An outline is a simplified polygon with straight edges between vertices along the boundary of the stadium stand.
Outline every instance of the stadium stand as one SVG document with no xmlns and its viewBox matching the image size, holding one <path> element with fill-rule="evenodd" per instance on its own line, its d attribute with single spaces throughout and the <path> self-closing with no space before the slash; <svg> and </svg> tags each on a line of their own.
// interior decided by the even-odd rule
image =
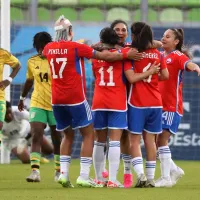
<svg viewBox="0 0 200 200">
<path fill-rule="evenodd" d="M 77 12 L 75 9 L 68 7 L 68 8 L 66 7 L 64 8 L 60 8 L 54 11 L 54 19 L 56 19 L 61 15 L 63 15 L 63 13 L 67 13 L 67 17 L 72 21 L 76 21 L 78 19 Z"/>
<path fill-rule="evenodd" d="M 158 12 L 157 12 L 154 10 L 150 8 L 148 10 L 148 19 L 147 17 L 148 22 L 156 22 L 158 19 Z M 132 20 L 135 21 L 140 21 L 141 19 L 141 12 L 138 8 L 136 11 L 135 9 Z"/>
<path fill-rule="evenodd" d="M 85 21 L 89 22 L 88 21 L 100 22 L 104 21 L 104 15 L 102 11 L 100 9 L 96 8 L 87 8 L 83 10 L 80 15 L 80 20 L 85 22 Z"/>
<path fill-rule="evenodd" d="M 14 21 L 23 21 L 24 19 L 24 15 L 22 9 L 14 7 L 11 7 L 10 14 L 11 12 L 11 20 Z"/>
<path fill-rule="evenodd" d="M 183 22 L 183 12 L 181 10 L 174 8 L 168 8 L 164 9 L 162 12 L 161 10 L 160 17 L 160 21 L 163 22 Z"/>
<path fill-rule="evenodd" d="M 38 16 L 37 14 L 38 18 L 38 21 L 42 22 L 43 21 L 50 21 L 51 20 L 51 16 L 49 10 L 45 8 L 41 7 L 39 7 L 37 11 L 38 11 Z"/>
<path fill-rule="evenodd" d="M 78 0 L 53 0 L 53 5 L 63 5 L 68 6 L 77 5 L 78 4 Z"/>
<path fill-rule="evenodd" d="M 191 21 L 198 22 L 200 21 L 200 8 L 192 8 L 194 9 L 190 9 L 187 14 L 187 21 Z"/>
<path fill-rule="evenodd" d="M 124 8 L 120 8 L 121 7 L 117 8 L 113 8 L 108 11 L 106 21 L 111 22 L 115 20 L 120 18 L 121 19 L 126 21 L 130 21 L 130 16 L 128 10 Z"/>
</svg>

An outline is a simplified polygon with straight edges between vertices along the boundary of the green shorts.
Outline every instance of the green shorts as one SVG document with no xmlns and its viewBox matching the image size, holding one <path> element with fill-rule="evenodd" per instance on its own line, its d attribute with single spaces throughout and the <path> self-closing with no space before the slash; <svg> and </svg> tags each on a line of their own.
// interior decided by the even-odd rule
<svg viewBox="0 0 200 200">
<path fill-rule="evenodd" d="M 5 101 L 0 101 L 0 121 L 3 122 L 4 122 L 6 111 L 6 105 Z"/>
<path fill-rule="evenodd" d="M 40 122 L 46 124 L 48 123 L 49 127 L 50 126 L 56 125 L 56 121 L 54 115 L 53 116 L 53 111 L 50 111 L 39 108 L 33 107 L 31 107 L 29 111 L 30 115 L 29 113 L 29 121 L 32 122 Z"/>
</svg>

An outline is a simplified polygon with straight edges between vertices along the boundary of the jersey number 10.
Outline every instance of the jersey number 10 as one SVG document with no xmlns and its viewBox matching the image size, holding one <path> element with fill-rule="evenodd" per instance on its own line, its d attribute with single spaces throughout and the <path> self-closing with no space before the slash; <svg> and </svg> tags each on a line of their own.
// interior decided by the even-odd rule
<svg viewBox="0 0 200 200">
<path fill-rule="evenodd" d="M 99 85 L 102 86 L 115 86 L 115 83 L 113 81 L 113 66 L 110 66 L 106 71 L 106 72 L 104 72 L 104 68 L 105 67 L 101 67 L 98 72 L 100 73 L 100 81 Z M 104 73 L 105 73 L 107 72 L 109 74 L 109 82 L 107 83 L 105 83 L 104 78 Z"/>
<path fill-rule="evenodd" d="M 52 67 L 52 78 L 55 79 L 59 78 L 63 78 L 63 73 L 64 69 L 66 66 L 67 62 L 67 58 L 57 58 L 55 59 L 57 64 L 62 63 L 58 74 L 55 73 L 54 59 L 52 58 L 50 61 L 51 69 Z"/>
</svg>

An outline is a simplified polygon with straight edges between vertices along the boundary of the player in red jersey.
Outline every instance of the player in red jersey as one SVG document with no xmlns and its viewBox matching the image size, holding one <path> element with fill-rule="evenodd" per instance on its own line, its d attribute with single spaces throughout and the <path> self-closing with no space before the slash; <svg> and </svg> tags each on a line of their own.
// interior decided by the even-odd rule
<svg viewBox="0 0 200 200">
<path fill-rule="evenodd" d="M 95 162 L 94 162 L 96 177 L 97 180 L 101 182 L 102 181 L 101 168 L 103 162 L 104 156 L 103 152 L 109 129 L 109 151 L 108 155 L 109 165 L 109 180 L 106 187 L 122 187 L 124 186 L 117 181 L 117 172 L 119 167 L 120 157 L 120 140 L 122 133 L 123 129 L 127 129 L 127 95 L 125 74 L 130 82 L 134 82 L 137 78 L 141 80 L 157 72 L 157 68 L 151 68 L 150 70 L 140 74 L 134 74 L 132 70 L 132 61 L 127 61 L 107 62 L 100 60 L 93 60 L 93 70 L 95 78 L 95 87 L 93 101 L 92 106 L 92 110 L 94 114 L 94 127 L 96 131 L 96 140 L 93 154 Z M 118 44 L 119 38 L 113 29 L 109 28 L 104 28 L 100 33 L 101 42 L 106 44 L 113 45 Z M 116 49 L 113 49 L 109 51 L 116 51 Z"/>
<path fill-rule="evenodd" d="M 170 150 L 168 146 L 168 141 L 171 135 L 176 134 L 183 112 L 182 88 L 183 84 L 183 74 L 185 70 L 194 71 L 200 75 L 200 71 L 199 66 L 192 62 L 189 57 L 184 54 L 183 47 L 184 34 L 182 29 L 167 29 L 164 34 L 162 40 L 164 52 L 163 53 L 168 70 L 170 75 L 168 80 L 159 84 L 162 97 L 163 107 L 162 122 L 162 126 L 163 132 L 158 136 L 157 143 L 159 155 L 159 158 L 161 162 L 161 178 L 156 181 L 156 187 L 169 187 L 176 184 L 177 180 L 185 173 L 181 168 L 177 167 L 171 158 L 171 154 Z"/>
<path fill-rule="evenodd" d="M 156 151 L 155 136 L 162 132 L 162 101 L 161 96 L 158 85 L 158 79 L 163 80 L 167 79 L 169 74 L 161 54 L 157 49 L 150 49 L 153 41 L 153 35 L 150 26 L 142 22 L 138 22 L 131 25 L 132 41 L 132 46 L 133 46 L 143 53 L 143 59 L 140 61 L 134 61 L 134 73 L 140 73 L 144 72 L 148 70 L 152 63 L 161 63 L 160 77 L 158 74 L 151 75 L 147 78 L 143 80 L 137 82 L 133 85 L 132 83 L 130 90 L 128 104 L 128 124 L 130 145 L 132 157 L 132 164 L 135 171 L 137 175 L 137 179 L 136 187 L 155 187 L 154 180 L 156 161 Z M 143 162 L 140 145 L 141 135 L 143 135 L 145 145 L 146 153 L 146 176 L 144 175 Z"/>
<path fill-rule="evenodd" d="M 64 131 L 64 138 L 61 145 L 61 155 L 60 159 L 61 169 L 61 175 L 58 182 L 65 187 L 73 187 L 69 180 L 69 167 L 71 160 L 71 149 L 73 141 L 74 133 L 72 130 L 78 127 L 83 137 L 83 142 L 81 154 L 81 164 L 80 175 L 77 180 L 77 185 L 85 187 L 96 187 L 97 185 L 89 178 L 89 174 L 92 161 L 93 139 L 94 141 L 92 122 L 92 114 L 85 95 L 85 76 L 83 58 L 85 57 L 89 59 L 94 58 L 110 61 L 123 60 L 121 59 L 132 57 L 135 53 L 134 49 L 126 53 L 121 53 L 99 52 L 86 45 L 75 42 L 72 42 L 73 37 L 72 26 L 71 22 L 62 15 L 57 21 L 55 25 L 56 36 L 55 37 L 55 42 L 49 43 L 44 49 L 43 54 L 48 60 L 50 64 L 52 76 L 52 98 L 53 110 L 56 120 L 56 127 L 58 131 Z"/>
</svg>

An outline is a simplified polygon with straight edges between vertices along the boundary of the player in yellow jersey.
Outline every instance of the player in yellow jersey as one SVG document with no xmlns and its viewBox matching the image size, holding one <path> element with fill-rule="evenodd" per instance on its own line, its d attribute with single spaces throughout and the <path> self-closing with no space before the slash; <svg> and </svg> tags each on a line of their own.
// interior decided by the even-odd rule
<svg viewBox="0 0 200 200">
<path fill-rule="evenodd" d="M 24 103 L 23 101 L 34 84 L 34 89 L 31 97 L 30 114 L 29 119 L 31 126 L 32 141 L 30 158 L 32 171 L 30 175 L 25 179 L 29 182 L 40 182 L 40 172 L 39 170 L 40 166 L 41 148 L 41 144 L 45 128 L 47 123 L 50 127 L 52 140 L 54 147 L 55 174 L 55 180 L 56 182 L 60 174 L 60 151 L 61 133 L 56 131 L 56 122 L 53 114 L 51 102 L 51 81 L 50 68 L 47 59 L 42 56 L 41 54 L 46 44 L 52 41 L 51 35 L 46 32 L 39 32 L 34 36 L 33 41 L 33 47 L 37 49 L 38 54 L 29 58 L 28 63 L 28 67 L 27 71 L 26 80 L 18 106 L 18 108 L 21 112 L 24 108 Z"/>
<path fill-rule="evenodd" d="M 0 132 L 2 129 L 5 116 L 6 109 L 5 98 L 5 93 L 4 89 L 9 85 L 10 85 L 13 79 L 17 74 L 20 68 L 20 64 L 18 59 L 9 52 L 7 50 L 0 48 Z M 8 64 L 12 69 L 12 71 L 9 77 L 7 77 L 4 81 L 3 79 L 3 75 L 4 65 Z"/>
</svg>

